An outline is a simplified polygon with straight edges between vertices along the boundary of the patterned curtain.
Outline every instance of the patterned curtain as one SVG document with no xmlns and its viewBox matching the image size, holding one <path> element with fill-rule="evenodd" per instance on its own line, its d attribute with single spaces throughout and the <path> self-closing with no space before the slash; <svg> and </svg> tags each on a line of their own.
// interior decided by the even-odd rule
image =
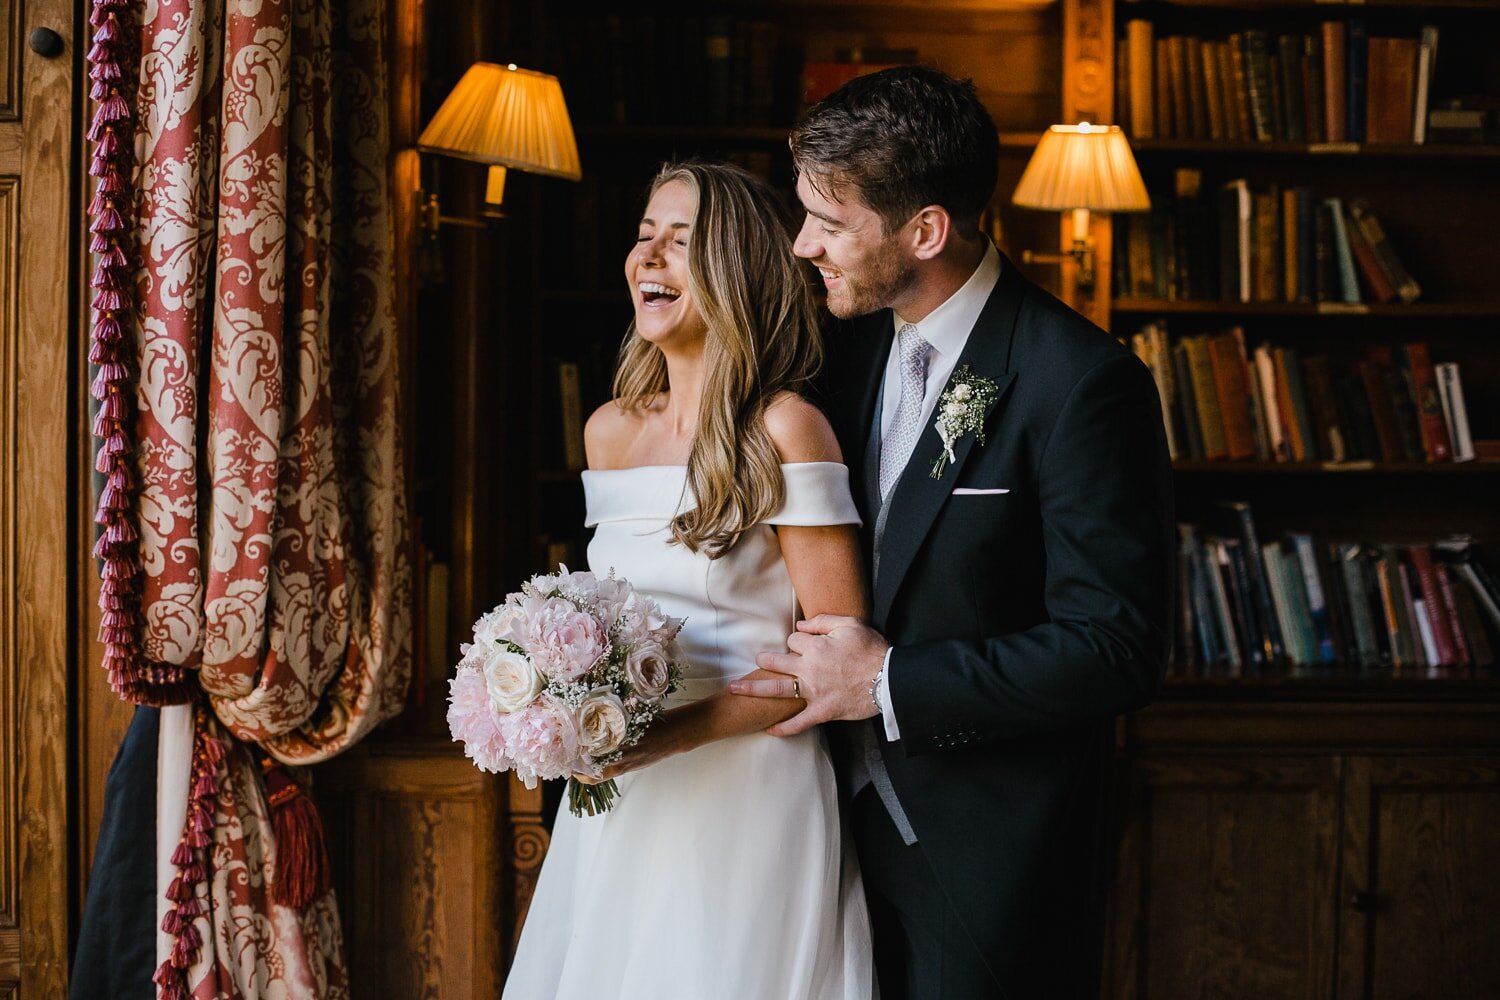
<svg viewBox="0 0 1500 1000">
<path fill-rule="evenodd" d="M 163 960 L 155 978 L 162 998 L 341 997 L 348 993 L 340 930 L 313 807 L 295 767 L 324 760 L 346 749 L 402 708 L 410 672 L 410 573 L 399 417 L 383 1 L 376 0 L 93 0 L 90 67 L 96 111 L 93 129 L 94 364 L 101 489 L 98 511 L 106 665 L 116 691 L 136 703 L 174 706 L 187 727 L 180 760 L 161 764 L 161 803 L 179 800 L 168 848 L 172 871 L 161 905 Z"/>
</svg>

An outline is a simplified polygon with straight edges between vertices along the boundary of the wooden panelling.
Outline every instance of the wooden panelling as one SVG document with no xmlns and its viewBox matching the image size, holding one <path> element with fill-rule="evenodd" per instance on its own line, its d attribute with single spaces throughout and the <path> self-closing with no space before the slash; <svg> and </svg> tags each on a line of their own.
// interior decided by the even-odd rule
<svg viewBox="0 0 1500 1000">
<path fill-rule="evenodd" d="M 1118 897 L 1128 916 L 1120 920 L 1112 957 L 1112 976 L 1121 996 L 1145 998 L 1326 997 L 1333 981 L 1333 954 L 1323 945 L 1333 934 L 1339 800 L 1339 762 L 1330 758 L 1153 759 L 1137 766 L 1130 820 L 1127 824 L 1119 867 L 1127 878 Z"/>
<path fill-rule="evenodd" d="M 0 0 L 0 121 L 14 121 L 19 119 L 18 108 L 20 96 L 21 72 L 26 42 L 22 22 L 22 3 L 18 0 Z"/>
<path fill-rule="evenodd" d="M 1379 757 L 1365 760 L 1353 772 L 1345 823 L 1345 872 L 1341 898 L 1345 911 L 1340 960 L 1340 998 L 1500 997 L 1500 864 L 1500 762 L 1493 758 L 1413 758 Z"/>
<path fill-rule="evenodd" d="M 70 411 L 79 395 L 70 373 L 70 272 L 76 227 L 70 198 L 74 143 L 72 132 L 78 55 L 72 41 L 75 7 L 64 0 L 34 0 L 26 5 L 25 28 L 50 27 L 65 38 L 65 51 L 49 60 L 24 50 L 13 2 L 3 9 L 9 32 L 4 44 L 13 113 L 0 123 L 0 174 L 15 174 L 2 258 L 8 288 L 0 304 L 0 332 L 9 366 L 6 404 L 0 424 L 13 499 L 0 514 L 9 535 L 3 588 L 12 618 L 5 625 L 13 698 L 6 698 L 4 743 L 15 750 L 14 776 L 0 792 L 12 801 L 15 824 L 4 831 L 16 844 L 15 930 L 0 930 L 0 955 L 19 954 L 19 975 L 0 967 L 0 981 L 17 982 L 16 993 L 24 999 L 61 997 L 66 994 L 69 917 L 68 739 L 70 646 L 69 607 L 77 559 L 68 517 L 76 500 L 69 488 Z M 12 147 L 19 150 L 15 160 L 3 155 Z"/>
<path fill-rule="evenodd" d="M 318 769 L 316 791 L 327 828 L 349 960 L 353 995 L 423 998 L 492 998 L 500 993 L 505 909 L 501 895 L 500 778 L 482 773 L 451 744 L 404 746 L 382 744 L 358 749 Z"/>
<path fill-rule="evenodd" d="M 17 752 L 21 735 L 14 709 L 19 683 L 14 631 L 17 625 L 17 586 L 19 582 L 15 547 L 19 524 L 15 470 L 17 419 L 14 385 L 17 379 L 18 347 L 14 307 L 0 308 L 0 440 L 4 441 L 5 460 L 0 463 L 0 928 L 12 928 L 18 925 L 19 872 L 16 864 L 19 847 L 19 820 Z M 18 177 L 0 177 L 0 303 L 14 304 L 16 293 L 16 246 L 18 238 Z"/>
</svg>

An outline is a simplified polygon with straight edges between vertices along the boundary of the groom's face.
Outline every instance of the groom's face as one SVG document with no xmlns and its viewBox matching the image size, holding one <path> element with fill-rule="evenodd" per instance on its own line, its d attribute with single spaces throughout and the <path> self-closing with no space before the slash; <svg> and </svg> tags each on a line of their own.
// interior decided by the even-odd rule
<svg viewBox="0 0 1500 1000">
<path fill-rule="evenodd" d="M 807 214 L 794 244 L 794 253 L 816 265 L 825 283 L 828 309 L 839 319 L 867 314 L 891 305 L 916 281 L 915 262 L 909 258 L 901 231 L 885 234 L 880 215 L 863 203 L 853 186 L 846 186 L 842 201 L 834 201 L 816 189 L 804 173 L 797 178 L 797 193 Z"/>
</svg>

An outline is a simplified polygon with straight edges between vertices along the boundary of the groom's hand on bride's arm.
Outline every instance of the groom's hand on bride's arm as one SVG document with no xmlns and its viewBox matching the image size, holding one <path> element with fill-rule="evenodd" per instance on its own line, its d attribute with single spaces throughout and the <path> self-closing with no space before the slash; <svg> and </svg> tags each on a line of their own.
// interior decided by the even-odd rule
<svg viewBox="0 0 1500 1000">
<path fill-rule="evenodd" d="M 787 676 L 774 678 L 745 678 L 732 682 L 729 689 L 733 694 L 769 698 L 791 698 L 799 696 L 807 703 L 802 712 L 766 730 L 770 735 L 791 736 L 828 721 L 868 719 L 880 713 L 871 697 L 871 687 L 882 668 L 890 645 L 881 634 L 857 618 L 824 614 L 796 624 L 798 630 L 788 638 L 788 653 L 761 652 L 757 657 L 757 666 Z"/>
</svg>

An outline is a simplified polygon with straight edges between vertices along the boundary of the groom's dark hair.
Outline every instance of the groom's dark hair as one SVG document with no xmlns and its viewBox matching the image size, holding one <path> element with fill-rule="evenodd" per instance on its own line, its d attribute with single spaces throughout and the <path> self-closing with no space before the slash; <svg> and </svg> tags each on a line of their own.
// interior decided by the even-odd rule
<svg viewBox="0 0 1500 1000">
<path fill-rule="evenodd" d="M 919 66 L 901 66 L 857 77 L 811 108 L 791 130 L 790 145 L 795 167 L 822 195 L 841 202 L 844 190 L 853 187 L 861 200 L 880 216 L 885 233 L 897 229 L 921 208 L 935 204 L 945 208 L 963 233 L 971 236 L 994 191 L 998 173 L 998 133 L 971 80 L 958 80 L 938 70 Z"/>
</svg>

